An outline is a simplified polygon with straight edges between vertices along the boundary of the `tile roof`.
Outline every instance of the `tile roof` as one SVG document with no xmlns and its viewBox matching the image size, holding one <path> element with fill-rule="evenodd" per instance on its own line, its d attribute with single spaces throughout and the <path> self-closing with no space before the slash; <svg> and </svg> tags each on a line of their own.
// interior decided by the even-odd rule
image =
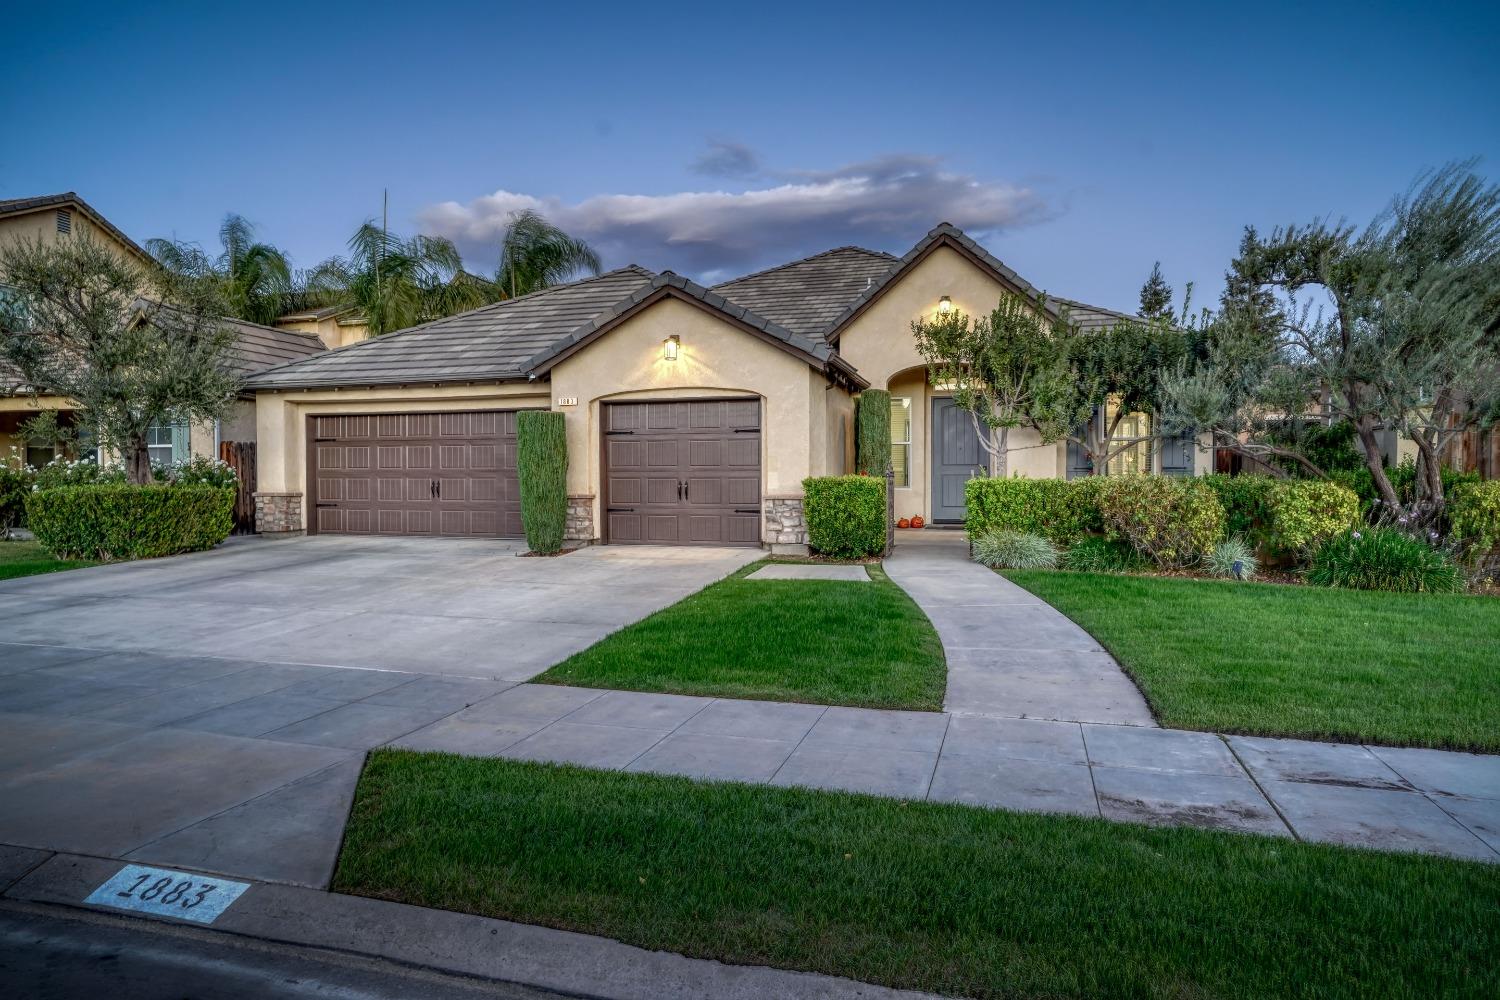
<svg viewBox="0 0 1500 1000">
<path fill-rule="evenodd" d="M 854 300 L 895 266 L 898 259 L 889 254 L 853 246 L 845 246 L 715 285 L 711 290 L 802 336 L 819 341 L 832 321 Z"/>
<path fill-rule="evenodd" d="M 1123 320 L 1141 320 L 1139 316 L 1109 309 L 1055 296 L 1048 296 L 1052 301 L 1067 308 L 1070 319 L 1079 327 L 1086 330 L 1112 327 Z"/>
<path fill-rule="evenodd" d="M 906 254 L 851 301 L 820 331 L 824 339 L 833 340 L 844 326 L 879 296 L 899 276 L 922 259 L 939 244 L 947 244 L 955 246 L 1024 294 L 1036 295 L 1041 293 L 1018 274 L 952 224 L 943 222 L 933 229 Z M 1048 310 L 1056 314 L 1057 307 L 1049 303 Z"/>
<path fill-rule="evenodd" d="M 527 362 L 651 282 L 653 273 L 634 265 L 533 293 L 328 351 L 300 362 L 263 371 L 248 381 L 256 389 L 300 388 L 330 386 L 385 385 L 421 382 L 515 380 L 528 376 Z"/>
<path fill-rule="evenodd" d="M 154 259 L 141 247 L 105 218 L 74 192 L 66 192 L 59 194 L 16 199 L 0 200 L 0 217 L 23 214 L 45 208 L 67 205 L 74 205 L 94 223 L 143 259 L 154 263 Z"/>
</svg>

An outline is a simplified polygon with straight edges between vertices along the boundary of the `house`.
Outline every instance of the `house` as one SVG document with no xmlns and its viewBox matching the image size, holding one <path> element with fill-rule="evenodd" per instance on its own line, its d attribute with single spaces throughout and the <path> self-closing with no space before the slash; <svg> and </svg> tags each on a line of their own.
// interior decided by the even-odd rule
<svg viewBox="0 0 1500 1000">
<path fill-rule="evenodd" d="M 75 193 L 0 201 L 0 245 L 23 240 L 90 239 L 143 266 L 157 267 L 150 255 Z M 154 461 L 169 462 L 200 455 L 218 457 L 220 441 L 254 441 L 256 426 L 253 394 L 245 393 L 235 403 L 230 416 L 220 422 L 189 427 L 164 425 L 150 429 L 149 447 Z M 12 446 L 22 452 L 27 463 L 40 467 L 55 457 L 53 448 L 25 439 L 19 432 L 21 425 L 44 411 L 56 411 L 64 425 L 75 425 L 73 401 L 59 397 L 32 394 L 18 379 L 0 370 L 0 459 L 9 455 Z M 239 320 L 225 320 L 235 335 L 230 354 L 230 368 L 242 378 L 269 367 L 278 366 L 324 350 L 323 343 L 313 334 L 267 327 Z"/>
<path fill-rule="evenodd" d="M 920 515 L 938 524 L 963 520 L 963 486 L 981 460 L 974 427 L 939 387 L 930 386 L 909 325 L 945 307 L 981 315 L 1007 293 L 1034 294 L 1032 286 L 958 229 L 943 223 L 902 257 L 846 246 L 707 288 L 674 274 L 629 266 L 320 354 L 254 375 L 260 444 L 257 510 L 261 530 L 324 533 L 511 536 L 522 535 L 515 463 L 515 413 L 536 407 L 566 414 L 570 538 L 576 542 L 767 545 L 776 550 L 806 548 L 802 479 L 852 471 L 854 399 L 867 388 L 888 389 L 892 397 L 897 516 Z M 1012 469 L 1032 478 L 1078 474 L 1065 444 L 1048 444 L 1021 432 Z M 1142 450 L 1133 467 L 1180 473 L 1211 472 L 1212 455 L 1205 442 L 1189 440 L 1173 454 Z M 1106 325 L 1125 315 L 1070 302 L 1083 321 Z"/>
<path fill-rule="evenodd" d="M 315 334 L 328 349 L 345 346 L 367 339 L 369 335 L 368 326 L 364 316 L 356 305 L 344 304 L 309 309 L 286 314 L 275 319 L 273 324 L 276 329 Z"/>
</svg>

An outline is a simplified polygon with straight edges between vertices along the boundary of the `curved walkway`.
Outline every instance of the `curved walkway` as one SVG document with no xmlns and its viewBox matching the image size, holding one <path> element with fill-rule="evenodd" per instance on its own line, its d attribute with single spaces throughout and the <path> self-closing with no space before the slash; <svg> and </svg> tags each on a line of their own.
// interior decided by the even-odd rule
<svg viewBox="0 0 1500 1000">
<path fill-rule="evenodd" d="M 1141 693 L 1108 652 L 1082 628 L 1032 594 L 970 560 L 966 538 L 960 531 L 905 532 L 884 565 L 888 575 L 914 599 L 938 631 L 947 657 L 948 679 L 944 710 L 958 714 L 1156 727 L 1155 721 Z"/>
</svg>

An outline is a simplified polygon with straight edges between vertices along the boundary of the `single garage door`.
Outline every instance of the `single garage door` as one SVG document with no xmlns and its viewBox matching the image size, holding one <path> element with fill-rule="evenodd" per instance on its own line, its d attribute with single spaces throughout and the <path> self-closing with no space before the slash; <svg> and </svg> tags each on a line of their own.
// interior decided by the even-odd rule
<svg viewBox="0 0 1500 1000">
<path fill-rule="evenodd" d="M 315 533 L 522 537 L 518 476 L 516 472 L 515 411 L 478 411 L 474 412 L 313 416 L 309 418 L 309 476 Z"/>
<path fill-rule="evenodd" d="M 605 404 L 604 411 L 606 542 L 617 543 L 728 545 L 757 545 L 760 541 L 761 512 L 760 503 L 760 401 L 737 399 Z"/>
</svg>

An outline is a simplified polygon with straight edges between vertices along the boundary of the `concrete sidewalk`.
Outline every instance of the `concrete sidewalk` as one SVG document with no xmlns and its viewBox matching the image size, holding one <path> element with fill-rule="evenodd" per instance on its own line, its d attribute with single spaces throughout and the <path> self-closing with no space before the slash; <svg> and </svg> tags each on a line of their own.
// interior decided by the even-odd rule
<svg viewBox="0 0 1500 1000">
<path fill-rule="evenodd" d="M 927 530 L 901 533 L 890 557 L 883 563 L 887 574 L 917 602 L 939 633 L 947 656 L 948 680 L 944 709 L 956 713 L 1075 722 L 1157 726 L 1143 697 L 1113 658 L 1085 631 L 1045 602 L 969 559 L 966 535 L 961 531 Z"/>
</svg>

